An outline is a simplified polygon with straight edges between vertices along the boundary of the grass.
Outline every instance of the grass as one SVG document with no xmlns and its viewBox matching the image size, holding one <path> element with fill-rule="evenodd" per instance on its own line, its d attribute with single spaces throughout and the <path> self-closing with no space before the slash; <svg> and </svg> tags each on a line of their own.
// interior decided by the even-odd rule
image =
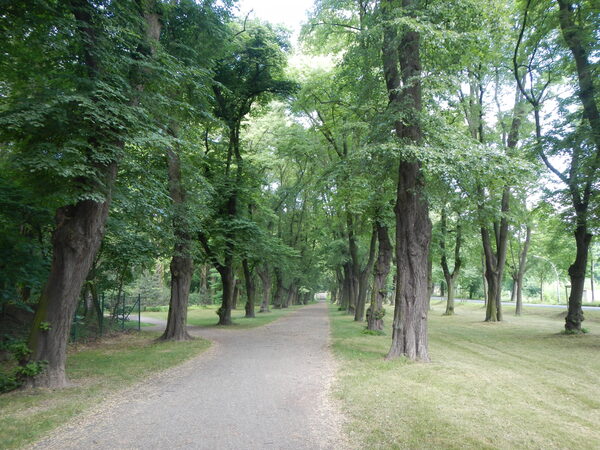
<svg viewBox="0 0 600 450">
<path fill-rule="evenodd" d="M 295 305 L 284 309 L 271 309 L 271 313 L 260 313 L 256 312 L 256 318 L 244 318 L 245 311 L 240 309 L 232 311 L 232 316 L 233 326 L 219 326 L 219 328 L 228 329 L 243 329 L 252 328 L 264 325 L 278 319 L 283 316 L 302 307 L 304 305 Z M 218 318 L 217 313 L 218 305 L 209 305 L 207 306 L 197 306 L 189 308 L 188 313 L 187 325 L 206 327 L 217 326 Z M 143 316 L 153 318 L 166 320 L 168 312 L 143 312 Z"/>
<path fill-rule="evenodd" d="M 459 449 L 566 448 L 595 449 L 600 447 L 600 312 L 585 312 L 585 325 L 592 332 L 586 335 L 568 336 L 560 335 L 564 322 L 564 311 L 541 308 L 526 308 L 525 316 L 515 317 L 511 308 L 505 308 L 505 323 L 483 323 L 484 311 L 481 305 L 458 303 L 456 316 L 443 317 L 444 303 L 434 302 L 429 317 L 431 364 L 411 363 L 404 360 L 383 361 L 391 342 L 390 325 L 392 310 L 386 316 L 386 336 L 362 335 L 364 325 L 331 307 L 333 348 L 340 364 L 336 393 L 349 420 L 346 428 L 351 441 L 360 449 L 440 448 Z"/>
<path fill-rule="evenodd" d="M 106 338 L 94 344 L 70 348 L 67 363 L 67 375 L 76 386 L 55 391 L 42 389 L 31 391 L 18 391 L 0 395 L 0 448 L 19 448 L 37 440 L 53 429 L 106 398 L 110 394 L 123 389 L 137 382 L 143 381 L 145 377 L 181 363 L 207 349 L 211 345 L 208 341 L 201 339 L 180 343 L 168 342 L 156 342 L 159 333 L 151 332 L 141 332 Z"/>
</svg>

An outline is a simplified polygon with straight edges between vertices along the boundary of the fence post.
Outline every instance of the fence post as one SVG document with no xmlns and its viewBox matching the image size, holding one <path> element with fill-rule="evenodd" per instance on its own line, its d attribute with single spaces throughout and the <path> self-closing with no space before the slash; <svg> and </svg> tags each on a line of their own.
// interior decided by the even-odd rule
<svg viewBox="0 0 600 450">
<path fill-rule="evenodd" d="M 141 331 L 141 294 L 138 294 L 138 331 Z"/>
</svg>

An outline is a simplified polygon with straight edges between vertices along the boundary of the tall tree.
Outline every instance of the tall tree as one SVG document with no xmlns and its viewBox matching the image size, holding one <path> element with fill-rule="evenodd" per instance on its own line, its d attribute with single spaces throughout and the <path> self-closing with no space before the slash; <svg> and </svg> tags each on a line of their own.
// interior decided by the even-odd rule
<svg viewBox="0 0 600 450">
<path fill-rule="evenodd" d="M 427 201 L 424 194 L 424 181 L 421 169 L 421 164 L 418 160 L 404 158 L 399 161 L 397 193 L 395 208 L 396 218 L 396 254 L 397 280 L 392 343 L 387 359 L 395 358 L 403 355 L 411 359 L 429 361 L 427 330 L 427 312 L 429 308 L 428 287 L 428 258 L 431 235 L 431 223 L 429 219 Z M 418 14 L 419 2 L 412 0 L 386 0 L 381 3 L 384 24 L 383 57 L 383 67 L 389 99 L 389 109 L 394 121 L 394 130 L 402 146 L 420 145 L 422 138 L 420 119 L 422 108 L 421 66 L 420 53 L 421 37 L 419 31 L 406 25 L 399 30 L 392 24 L 397 17 L 413 17 Z"/>
<path fill-rule="evenodd" d="M 11 59 L 19 71 L 30 62 L 30 48 L 37 49 L 41 65 L 54 65 L 59 68 L 46 73 L 31 74 L 33 84 L 23 92 L 24 79 L 15 82 L 10 90 L 13 107 L 4 113 L 5 118 L 28 109 L 32 113 L 36 107 L 29 99 L 36 97 L 38 120 L 35 128 L 20 129 L 15 123 L 7 129 L 9 141 L 22 148 L 24 161 L 38 159 L 38 170 L 47 174 L 62 165 L 39 164 L 41 156 L 51 154 L 55 161 L 64 160 L 62 177 L 71 190 L 68 196 L 63 196 L 55 213 L 56 221 L 52 239 L 52 264 L 36 312 L 29 341 L 31 361 L 48 364 L 43 372 L 30 381 L 32 386 L 61 387 L 69 384 L 65 373 L 66 347 L 73 316 L 83 284 L 91 267 L 103 236 L 119 159 L 128 136 L 126 132 L 136 128 L 133 123 L 148 74 L 146 67 L 160 32 L 159 14 L 152 2 L 143 6 L 131 1 L 116 5 L 111 2 L 90 3 L 84 0 L 72 0 L 61 4 L 43 5 L 35 1 L 23 8 L 16 5 L 8 9 L 2 17 L 3 21 L 14 21 L 14 25 L 1 28 L 19 33 L 18 25 L 30 26 L 20 18 L 30 15 L 38 18 L 35 33 L 24 33 L 21 39 L 14 35 L 9 39 L 15 43 L 9 50 Z M 70 44 L 61 44 L 44 54 L 45 47 L 67 36 Z M 61 131 L 55 133 L 58 117 L 62 118 Z M 54 84 L 59 90 L 49 89 Z M 56 32 L 56 23 L 62 25 Z"/>
</svg>

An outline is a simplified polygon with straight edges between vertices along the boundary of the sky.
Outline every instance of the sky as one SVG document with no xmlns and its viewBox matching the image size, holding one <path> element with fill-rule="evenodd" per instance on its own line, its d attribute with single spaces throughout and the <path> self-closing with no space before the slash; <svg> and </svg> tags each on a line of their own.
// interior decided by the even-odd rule
<svg viewBox="0 0 600 450">
<path fill-rule="evenodd" d="M 276 24 L 283 24 L 293 32 L 292 42 L 295 43 L 302 23 L 306 20 L 307 12 L 312 8 L 314 0 L 238 0 L 238 6 L 240 11 L 239 16 L 244 17 L 252 10 L 250 17 L 254 17 Z"/>
</svg>

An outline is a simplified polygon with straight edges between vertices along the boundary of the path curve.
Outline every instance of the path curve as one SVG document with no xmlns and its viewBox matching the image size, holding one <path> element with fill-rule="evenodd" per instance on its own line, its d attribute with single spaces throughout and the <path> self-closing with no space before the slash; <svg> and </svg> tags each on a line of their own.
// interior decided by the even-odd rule
<svg viewBox="0 0 600 450">
<path fill-rule="evenodd" d="M 214 344 L 206 353 L 128 390 L 116 401 L 106 402 L 76 422 L 64 426 L 50 437 L 37 443 L 34 448 L 57 449 L 163 449 L 167 448 L 220 449 L 339 449 L 347 447 L 340 432 L 343 418 L 329 396 L 335 372 L 335 366 L 329 346 L 329 322 L 326 305 L 321 303 L 302 308 L 279 320 L 258 328 L 243 330 L 208 328 L 190 328 L 190 333 L 212 340 Z"/>
</svg>

